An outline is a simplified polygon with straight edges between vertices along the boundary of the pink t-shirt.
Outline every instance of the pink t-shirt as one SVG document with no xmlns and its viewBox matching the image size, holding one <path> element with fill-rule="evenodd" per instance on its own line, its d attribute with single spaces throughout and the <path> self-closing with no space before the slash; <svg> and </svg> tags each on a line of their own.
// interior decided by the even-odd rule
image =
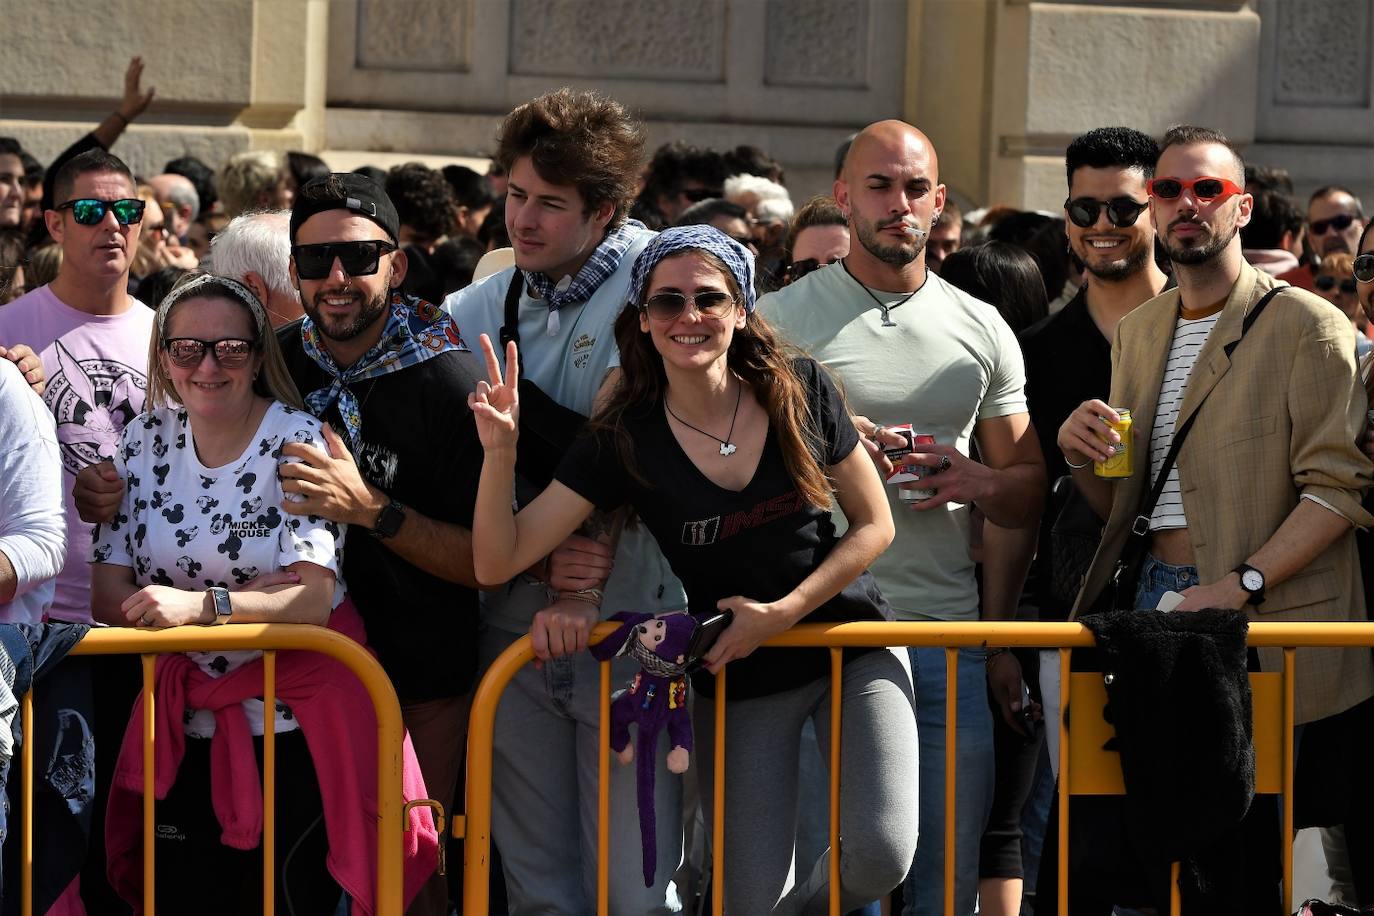
<svg viewBox="0 0 1374 916">
<path fill-rule="evenodd" d="M 80 520 L 73 499 L 74 474 L 87 465 L 116 457 L 124 426 L 143 410 L 149 347 L 155 312 L 136 301 L 124 314 L 94 316 L 66 305 L 45 285 L 0 308 L 0 345 L 28 344 L 40 355 L 47 379 L 44 402 L 55 417 L 59 450 L 63 466 L 63 485 L 68 534 L 66 560 L 59 575 L 49 615 L 59 620 L 91 622 L 89 558 L 94 527 Z"/>
</svg>

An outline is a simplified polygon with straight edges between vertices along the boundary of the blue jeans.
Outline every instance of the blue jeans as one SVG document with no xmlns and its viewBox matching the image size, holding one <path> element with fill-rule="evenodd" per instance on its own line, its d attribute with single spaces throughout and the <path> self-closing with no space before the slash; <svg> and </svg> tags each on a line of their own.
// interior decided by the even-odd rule
<svg viewBox="0 0 1374 916">
<path fill-rule="evenodd" d="M 958 651 L 956 744 L 958 757 L 955 791 L 955 916 L 972 916 L 977 892 L 981 838 L 990 814 L 995 778 L 992 716 L 988 705 L 984 649 L 972 648 Z M 905 916 L 940 916 L 943 912 L 946 686 L 945 649 L 913 647 L 909 649 L 915 693 L 920 761 L 920 809 L 918 844 L 914 864 L 904 884 Z"/>
<path fill-rule="evenodd" d="M 1154 609 L 1167 591 L 1181 592 L 1190 587 L 1200 584 L 1196 566 L 1176 566 L 1164 563 L 1147 554 L 1142 567 L 1134 604 L 1135 609 Z"/>
</svg>

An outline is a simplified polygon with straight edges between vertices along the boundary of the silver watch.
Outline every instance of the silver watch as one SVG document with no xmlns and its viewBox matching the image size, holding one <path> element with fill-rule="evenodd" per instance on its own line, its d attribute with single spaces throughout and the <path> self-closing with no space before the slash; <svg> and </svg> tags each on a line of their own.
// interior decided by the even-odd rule
<svg viewBox="0 0 1374 916">
<path fill-rule="evenodd" d="M 223 621 L 232 615 L 232 609 L 230 593 L 225 587 L 213 586 L 206 590 L 212 601 L 216 622 Z"/>
</svg>

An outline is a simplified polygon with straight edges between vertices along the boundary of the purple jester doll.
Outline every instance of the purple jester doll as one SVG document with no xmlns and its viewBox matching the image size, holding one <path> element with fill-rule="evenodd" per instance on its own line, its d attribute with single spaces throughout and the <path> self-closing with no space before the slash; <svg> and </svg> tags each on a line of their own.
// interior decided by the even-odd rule
<svg viewBox="0 0 1374 916">
<path fill-rule="evenodd" d="M 656 617 L 646 614 L 617 613 L 610 619 L 624 621 L 619 629 L 590 650 L 600 662 L 627 653 L 642 665 L 628 686 L 612 703 L 610 745 L 623 765 L 638 757 L 636 777 L 643 850 L 643 867 L 646 887 L 652 885 L 657 859 L 654 806 L 655 757 L 659 733 L 666 727 L 672 742 L 666 765 L 673 774 L 686 772 L 693 743 L 692 727 L 686 703 L 689 650 L 698 622 L 688 613 L 674 613 Z M 631 745 L 629 725 L 637 724 L 636 744 Z"/>
</svg>

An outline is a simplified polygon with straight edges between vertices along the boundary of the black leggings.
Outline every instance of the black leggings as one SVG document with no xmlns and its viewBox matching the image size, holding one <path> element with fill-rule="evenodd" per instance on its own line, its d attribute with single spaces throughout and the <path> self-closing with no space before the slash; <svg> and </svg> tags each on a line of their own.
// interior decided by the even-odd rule
<svg viewBox="0 0 1374 916">
<path fill-rule="evenodd" d="M 210 788 L 210 740 L 187 737 L 185 757 L 167 797 L 156 804 L 156 893 L 159 914 L 212 914 L 216 916 L 245 916 L 262 913 L 262 846 L 247 851 L 230 848 L 221 843 L 222 828 L 213 810 Z M 343 892 L 324 867 L 328 846 L 321 798 L 312 761 L 302 732 L 294 731 L 276 735 L 276 848 L 275 912 L 283 916 L 310 914 L 329 916 L 336 910 Z M 261 773 L 263 738 L 253 738 Z"/>
<path fill-rule="evenodd" d="M 1007 725 L 1002 715 L 1001 706 L 989 693 L 988 699 L 993 721 L 995 764 L 995 786 L 989 819 L 980 844 L 979 878 L 1024 878 L 1021 821 L 1023 808 L 1032 791 L 1044 737 L 1044 723 L 1039 723 L 1029 739 Z M 1038 649 L 1016 649 L 1012 650 L 1022 667 L 1022 674 L 1035 702 L 1040 702 Z"/>
</svg>

